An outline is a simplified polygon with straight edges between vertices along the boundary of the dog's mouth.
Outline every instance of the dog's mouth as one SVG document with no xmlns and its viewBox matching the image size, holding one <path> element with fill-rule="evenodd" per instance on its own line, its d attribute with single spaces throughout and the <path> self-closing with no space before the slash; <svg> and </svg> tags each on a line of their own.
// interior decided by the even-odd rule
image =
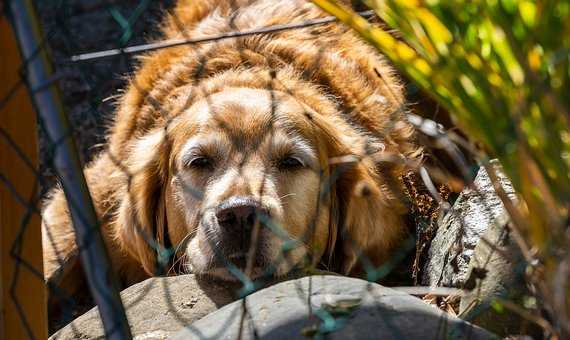
<svg viewBox="0 0 570 340">
<path fill-rule="evenodd" d="M 256 252 L 251 259 L 249 252 L 237 252 L 227 256 L 223 256 L 223 258 L 219 258 L 219 255 L 213 262 L 211 269 L 228 268 L 237 269 L 243 272 L 247 269 L 256 268 L 264 269 L 267 265 L 265 258 L 262 254 Z"/>
<path fill-rule="evenodd" d="M 202 248 L 197 246 L 200 242 L 195 242 L 195 247 L 189 247 L 189 271 L 195 274 L 208 276 L 226 281 L 263 280 L 273 277 L 279 277 L 285 275 L 296 268 L 302 267 L 306 252 L 306 247 L 296 247 L 287 252 L 281 253 L 274 250 L 279 249 L 279 243 L 267 238 L 260 237 L 261 244 L 256 247 L 255 252 L 251 249 L 237 249 L 223 243 L 209 242 L 204 242 L 208 245 Z"/>
<path fill-rule="evenodd" d="M 223 258 L 218 258 L 214 260 L 209 268 L 204 271 L 204 274 L 210 275 L 229 281 L 237 281 L 242 280 L 246 277 L 253 280 L 266 275 L 270 272 L 270 268 L 265 259 L 261 254 L 256 254 L 253 258 L 249 259 L 248 253 L 242 253 L 234 253 Z"/>
</svg>

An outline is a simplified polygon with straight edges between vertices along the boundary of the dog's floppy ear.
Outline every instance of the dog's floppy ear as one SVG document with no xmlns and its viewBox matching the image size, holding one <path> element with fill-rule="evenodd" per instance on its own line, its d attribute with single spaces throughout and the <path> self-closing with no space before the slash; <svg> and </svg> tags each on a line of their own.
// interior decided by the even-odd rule
<svg viewBox="0 0 570 340">
<path fill-rule="evenodd" d="M 162 243 L 160 239 L 167 227 L 164 194 L 164 190 L 168 175 L 168 166 L 170 146 L 163 129 L 148 134 L 135 142 L 126 161 L 126 168 L 129 178 L 128 184 L 124 191 L 117 217 L 117 226 L 115 237 L 126 252 L 140 262 L 146 272 L 150 275 L 157 275 L 157 245 Z"/>
<path fill-rule="evenodd" d="M 327 142 L 328 163 L 326 164 L 331 195 L 330 204 L 331 215 L 329 221 L 331 229 L 326 255 L 332 267 L 344 274 L 357 275 L 362 273 L 366 263 L 377 266 L 387 259 L 387 256 L 402 239 L 405 232 L 404 223 L 405 206 L 401 200 L 399 175 L 403 166 L 387 162 L 378 162 L 378 156 L 399 155 L 398 150 L 388 148 L 376 138 L 363 135 L 340 121 L 332 121 L 328 118 L 313 115 L 311 119 L 323 135 L 321 139 Z"/>
<path fill-rule="evenodd" d="M 335 169 L 341 173 L 334 189 L 340 212 L 338 238 L 336 250 L 340 259 L 340 271 L 346 275 L 355 275 L 362 274 L 366 265 L 378 266 L 382 263 L 401 240 L 405 231 L 403 217 L 405 209 L 400 199 L 397 175 L 391 171 L 381 172 L 370 157 L 366 157 L 349 164 L 345 164 Z M 393 176 L 396 178 L 384 178 L 384 176 Z"/>
</svg>

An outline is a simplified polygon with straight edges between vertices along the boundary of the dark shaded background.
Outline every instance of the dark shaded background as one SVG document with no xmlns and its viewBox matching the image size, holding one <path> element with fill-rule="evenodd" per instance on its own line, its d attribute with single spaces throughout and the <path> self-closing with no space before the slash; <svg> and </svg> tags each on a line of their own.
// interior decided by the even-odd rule
<svg viewBox="0 0 570 340">
<path fill-rule="evenodd" d="M 119 94 L 119 90 L 126 84 L 125 77 L 131 74 L 136 63 L 132 56 L 122 56 L 79 63 L 69 63 L 69 58 L 73 55 L 143 43 L 160 37 L 157 27 L 165 11 L 172 7 L 174 0 L 35 0 L 48 48 L 55 62 L 54 67 L 62 95 L 62 100 L 71 123 L 73 132 L 83 164 L 90 161 L 97 152 L 101 150 L 107 126 L 110 122 L 114 108 L 114 102 L 110 97 Z M 44 180 L 44 191 L 55 184 L 54 172 L 50 163 L 52 156 L 50 145 L 40 123 L 40 167 Z"/>
</svg>

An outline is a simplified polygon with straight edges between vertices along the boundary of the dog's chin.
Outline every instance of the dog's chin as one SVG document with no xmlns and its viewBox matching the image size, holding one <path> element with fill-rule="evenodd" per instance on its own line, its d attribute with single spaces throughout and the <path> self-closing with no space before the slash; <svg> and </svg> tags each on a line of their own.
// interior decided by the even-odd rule
<svg viewBox="0 0 570 340">
<path fill-rule="evenodd" d="M 283 278 L 293 273 L 302 268 L 301 264 L 303 263 L 302 259 L 295 261 L 287 261 L 283 262 L 275 261 L 277 263 L 269 262 L 265 262 L 260 259 L 255 261 L 248 274 L 245 258 L 240 257 L 229 260 L 230 266 L 227 261 L 225 264 L 212 265 L 211 267 L 198 271 L 193 272 L 196 274 L 216 279 L 231 282 L 244 282 L 248 280 L 255 281 L 265 281 Z"/>
<path fill-rule="evenodd" d="M 249 271 L 247 269 L 247 261 L 245 256 L 231 256 L 224 260 L 218 260 L 212 259 L 208 261 L 206 266 L 201 266 L 191 265 L 191 272 L 197 275 L 214 278 L 219 280 L 237 282 L 247 280 L 254 280 L 269 276 L 274 276 L 274 274 L 261 256 L 254 259 L 254 261 Z"/>
<path fill-rule="evenodd" d="M 241 268 L 237 268 L 237 270 L 233 270 L 228 268 L 222 267 L 215 268 L 211 268 L 201 274 L 207 276 L 224 281 L 233 282 L 242 282 L 245 280 L 256 280 L 267 276 L 265 268 L 261 267 L 255 267 L 251 269 L 251 273 L 247 274 L 245 269 Z"/>
<path fill-rule="evenodd" d="M 256 254 L 248 274 L 247 266 L 247 253 L 242 252 L 226 255 L 222 258 L 217 258 L 210 249 L 200 249 L 197 242 L 192 241 L 189 245 L 187 256 L 189 260 L 186 269 L 188 273 L 192 273 L 200 276 L 218 279 L 223 281 L 242 282 L 247 279 L 252 280 L 261 280 L 284 277 L 291 272 L 301 268 L 303 265 L 307 252 L 305 247 L 298 247 L 290 251 L 288 256 L 274 258 L 271 254 L 261 253 Z"/>
</svg>

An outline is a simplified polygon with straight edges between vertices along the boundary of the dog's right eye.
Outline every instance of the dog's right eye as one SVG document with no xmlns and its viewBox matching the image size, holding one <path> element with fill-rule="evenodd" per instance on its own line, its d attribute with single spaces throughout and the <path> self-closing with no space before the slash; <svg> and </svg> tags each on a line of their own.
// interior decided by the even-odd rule
<svg viewBox="0 0 570 340">
<path fill-rule="evenodd" d="M 292 170 L 300 168 L 304 166 L 303 162 L 298 158 L 296 157 L 289 156 L 284 158 L 279 161 L 279 167 L 284 170 Z"/>
<path fill-rule="evenodd" d="M 210 158 L 206 157 L 196 157 L 192 159 L 186 164 L 190 167 L 192 167 L 198 169 L 206 169 L 212 167 L 213 162 Z"/>
</svg>

